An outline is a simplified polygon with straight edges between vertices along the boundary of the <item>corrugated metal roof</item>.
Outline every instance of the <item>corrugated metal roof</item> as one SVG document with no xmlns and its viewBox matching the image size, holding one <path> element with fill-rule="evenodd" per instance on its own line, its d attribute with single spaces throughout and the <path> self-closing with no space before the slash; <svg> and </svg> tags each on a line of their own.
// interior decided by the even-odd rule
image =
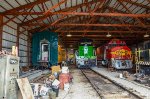
<svg viewBox="0 0 150 99">
<path fill-rule="evenodd" d="M 98 13 L 104 14 L 102 13 L 119 14 L 133 14 L 137 15 L 138 14 L 142 14 L 148 16 L 150 13 L 150 0 L 1 0 L 0 3 L 0 13 L 8 17 L 4 21 L 4 23 L 8 21 L 8 18 L 13 19 L 14 21 L 22 26 L 27 28 L 33 32 L 41 30 L 50 29 L 53 31 L 57 31 L 56 30 L 60 33 L 73 31 L 78 31 L 82 30 L 82 33 L 76 33 L 80 35 L 82 34 L 86 35 L 84 34 L 90 34 L 86 31 L 96 31 L 96 30 L 100 31 L 106 30 L 106 32 L 102 32 L 106 34 L 108 30 L 109 32 L 114 31 L 114 30 L 131 32 L 136 34 L 137 36 L 136 30 L 145 31 L 150 31 L 150 17 L 139 17 L 123 16 L 117 15 L 119 16 L 99 15 L 93 15 L 93 13 L 99 14 Z M 112 24 L 116 24 L 120 25 L 124 24 L 131 25 L 141 25 L 139 26 L 132 26 L 128 27 L 128 26 L 123 27 L 119 26 L 88 26 L 87 25 L 80 27 L 76 23 L 80 24 L 84 23 L 89 24 L 107 24 L 105 25 Z M 56 25 L 60 23 L 65 24 L 75 24 L 71 26 L 68 25 L 67 26 L 58 26 Z M 79 12 L 75 14 L 77 15 L 72 14 L 68 14 L 68 12 Z M 82 14 L 89 13 L 89 15 L 84 15 Z M 13 9 L 17 9 L 18 10 L 13 10 Z M 57 14 L 54 12 L 58 12 Z M 62 12 L 66 12 L 66 14 L 64 13 Z M 48 12 L 46 11 L 51 10 Z"/>
</svg>

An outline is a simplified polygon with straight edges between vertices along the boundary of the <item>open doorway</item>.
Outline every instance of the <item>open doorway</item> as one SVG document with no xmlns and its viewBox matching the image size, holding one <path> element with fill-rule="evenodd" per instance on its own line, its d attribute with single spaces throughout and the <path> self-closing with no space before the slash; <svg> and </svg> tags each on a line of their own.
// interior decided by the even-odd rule
<svg viewBox="0 0 150 99">
<path fill-rule="evenodd" d="M 48 40 L 44 39 L 40 41 L 40 52 L 41 60 L 44 61 L 49 61 L 50 59 L 50 44 Z"/>
</svg>

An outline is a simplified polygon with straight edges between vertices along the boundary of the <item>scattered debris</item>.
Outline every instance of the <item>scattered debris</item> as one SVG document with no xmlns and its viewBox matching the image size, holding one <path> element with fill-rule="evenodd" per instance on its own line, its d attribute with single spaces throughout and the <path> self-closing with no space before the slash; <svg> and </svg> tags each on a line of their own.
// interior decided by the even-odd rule
<svg viewBox="0 0 150 99">
<path fill-rule="evenodd" d="M 123 72 L 123 76 L 124 78 L 128 78 L 130 76 L 129 73 L 130 72 L 124 71 Z"/>
<path fill-rule="evenodd" d="M 34 99 L 34 96 L 29 82 L 27 78 L 20 78 L 22 79 L 17 79 L 17 82 L 19 86 L 22 96 L 22 99 Z"/>
</svg>

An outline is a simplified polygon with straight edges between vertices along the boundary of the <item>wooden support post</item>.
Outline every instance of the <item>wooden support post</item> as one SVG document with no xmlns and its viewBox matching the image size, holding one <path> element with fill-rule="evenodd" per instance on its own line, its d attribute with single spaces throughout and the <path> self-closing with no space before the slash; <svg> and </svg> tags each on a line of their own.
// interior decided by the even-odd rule
<svg viewBox="0 0 150 99">
<path fill-rule="evenodd" d="M 2 49 L 2 42 L 3 30 L 3 26 L 1 26 L 0 29 L 0 52 Z M 3 17 L 4 16 L 0 15 L 0 24 L 3 24 Z"/>
<path fill-rule="evenodd" d="M 27 54 L 28 66 L 32 66 L 31 65 L 30 61 L 31 63 L 31 52 L 30 54 L 31 50 L 31 35 L 29 31 L 28 30 L 28 34 L 27 45 Z"/>
<path fill-rule="evenodd" d="M 17 25 L 17 37 L 16 35 L 17 38 L 16 45 L 18 48 L 18 57 L 19 55 L 19 41 L 20 31 L 20 27 L 21 26 Z"/>
</svg>

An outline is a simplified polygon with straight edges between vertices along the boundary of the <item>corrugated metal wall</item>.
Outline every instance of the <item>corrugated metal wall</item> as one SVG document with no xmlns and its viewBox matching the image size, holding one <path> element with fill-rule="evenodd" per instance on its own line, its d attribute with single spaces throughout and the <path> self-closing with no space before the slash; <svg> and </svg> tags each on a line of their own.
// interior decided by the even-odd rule
<svg viewBox="0 0 150 99">
<path fill-rule="evenodd" d="M 11 21 L 9 22 L 5 25 L 3 27 L 2 34 L 3 32 L 2 39 L 2 50 L 5 50 L 11 52 L 11 50 L 12 46 L 16 46 L 17 44 L 16 45 L 17 41 L 17 24 L 15 22 Z M 30 62 L 30 54 L 29 55 L 28 52 L 29 49 L 29 53 L 31 53 L 31 45 L 28 41 L 28 35 L 29 35 L 27 31 L 24 31 L 25 32 L 20 32 L 21 34 L 19 36 L 19 52 L 20 62 L 20 66 L 27 66 L 31 64 L 29 64 Z M 8 20 L 5 16 L 3 19 L 4 23 L 5 22 Z M 20 27 L 19 31 L 23 31 L 23 29 L 21 28 Z"/>
</svg>

